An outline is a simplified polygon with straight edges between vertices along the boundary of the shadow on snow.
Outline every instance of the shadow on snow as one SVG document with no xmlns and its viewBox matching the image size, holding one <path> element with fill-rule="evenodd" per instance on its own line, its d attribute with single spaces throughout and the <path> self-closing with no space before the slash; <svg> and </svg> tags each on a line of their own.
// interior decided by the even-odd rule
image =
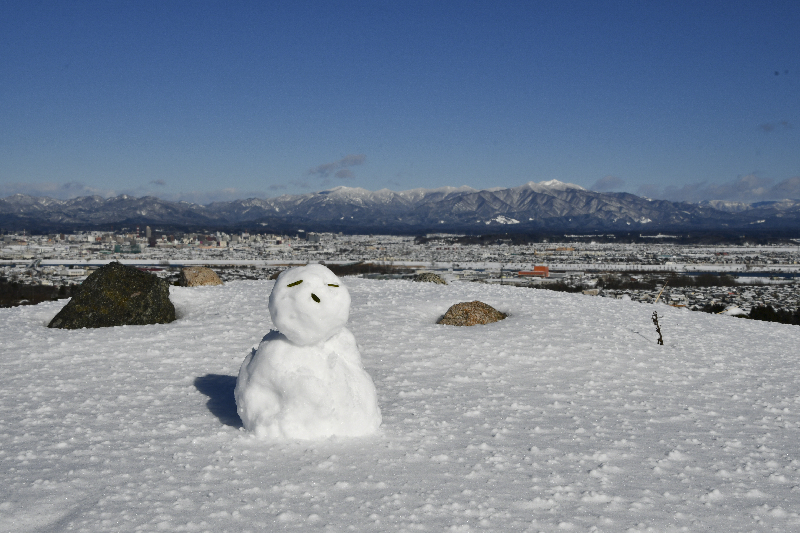
<svg viewBox="0 0 800 533">
<path fill-rule="evenodd" d="M 243 425 L 237 411 L 234 394 L 237 377 L 235 376 L 215 374 L 209 374 L 195 378 L 194 385 L 198 391 L 205 395 L 209 398 L 206 405 L 211 413 L 217 417 L 223 424 L 236 428 L 241 428 Z"/>
</svg>

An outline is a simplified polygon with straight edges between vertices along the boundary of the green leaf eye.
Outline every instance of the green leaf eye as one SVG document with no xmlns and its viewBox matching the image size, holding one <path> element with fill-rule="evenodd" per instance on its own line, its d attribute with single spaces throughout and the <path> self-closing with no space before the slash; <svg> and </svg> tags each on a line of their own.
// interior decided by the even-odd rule
<svg viewBox="0 0 800 533">
<path fill-rule="evenodd" d="M 335 287 L 339 287 L 339 285 L 335 284 L 328 284 L 328 286 Z"/>
<path fill-rule="evenodd" d="M 300 284 L 304 281 L 303 280 L 300 280 L 296 281 L 287 285 L 287 287 L 292 287 Z"/>
</svg>

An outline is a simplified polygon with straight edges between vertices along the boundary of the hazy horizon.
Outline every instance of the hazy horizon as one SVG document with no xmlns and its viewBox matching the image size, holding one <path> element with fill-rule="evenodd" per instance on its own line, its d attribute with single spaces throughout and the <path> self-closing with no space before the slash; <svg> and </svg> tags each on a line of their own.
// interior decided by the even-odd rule
<svg viewBox="0 0 800 533">
<path fill-rule="evenodd" d="M 800 31 L 800 3 L 788 1 L 708 3 L 604 3 L 576 1 L 549 3 L 336 1 L 280 4 L 247 1 L 231 4 L 203 1 L 113 3 L 87 0 L 67 2 L 0 2 L 0 67 L 5 75 L 0 90 L 0 197 L 20 193 L 65 198 L 87 195 L 148 195 L 197 203 L 318 191 L 339 185 L 396 190 L 463 185 L 485 189 L 554 179 L 601 191 L 627 192 L 659 199 L 752 201 L 800 197 Z"/>
<path fill-rule="evenodd" d="M 667 186 L 655 195 L 645 194 L 649 191 L 639 191 L 632 194 L 657 200 L 682 201 L 696 203 L 718 200 L 751 204 L 762 201 L 776 201 L 788 199 L 800 200 L 800 177 L 788 179 L 773 185 L 768 182 L 748 176 L 731 183 L 719 185 L 715 184 L 702 184 L 680 188 Z M 85 187 L 69 184 L 65 187 L 22 187 L 11 193 L 8 187 L 0 183 L 0 198 L 8 198 L 18 194 L 36 197 L 44 197 L 64 201 L 87 196 L 100 196 L 106 199 L 124 195 L 138 198 L 150 196 L 166 201 L 175 202 L 188 202 L 200 205 L 206 205 L 216 202 L 220 202 L 251 199 L 267 199 L 325 192 L 341 187 L 364 189 L 371 192 L 382 190 L 341 184 L 308 192 L 292 193 L 237 195 L 235 190 L 215 197 L 199 193 L 177 194 L 160 194 L 156 192 L 140 194 L 126 191 L 95 191 Z M 466 187 L 470 187 L 478 191 L 490 188 L 478 188 L 463 184 L 427 188 L 423 187 L 401 190 L 388 188 L 394 192 L 400 193 L 418 189 L 432 190 L 450 187 L 456 189 Z M 617 191 L 605 190 L 596 186 L 592 188 L 583 188 L 595 192 L 605 193 Z M 510 189 L 525 186 L 528 182 L 507 187 L 491 187 L 491 189 Z"/>
</svg>

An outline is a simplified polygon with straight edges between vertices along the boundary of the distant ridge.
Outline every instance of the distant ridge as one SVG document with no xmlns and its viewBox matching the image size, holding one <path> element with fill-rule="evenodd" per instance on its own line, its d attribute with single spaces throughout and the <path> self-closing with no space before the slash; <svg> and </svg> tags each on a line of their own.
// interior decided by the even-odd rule
<svg viewBox="0 0 800 533">
<path fill-rule="evenodd" d="M 544 182 L 530 182 L 517 187 L 478 190 L 467 186 L 409 190 L 399 192 L 383 189 L 376 191 L 342 186 L 303 195 L 286 195 L 265 199 L 252 198 L 201 205 L 185 202 L 170 202 L 152 196 L 136 197 L 124 195 L 108 198 L 90 196 L 64 200 L 18 194 L 0 200 L 0 228 L 11 230 L 26 228 L 32 231 L 56 231 L 130 225 L 160 225 L 188 228 L 259 228 L 263 231 L 292 231 L 300 228 L 310 231 L 335 231 L 373 233 L 381 232 L 407 234 L 436 231 L 471 233 L 579 230 L 588 231 L 643 231 L 666 230 L 800 229 L 800 201 L 788 200 L 750 204 L 716 201 L 697 204 L 648 199 L 627 193 L 602 193 L 588 190 L 576 185 L 552 180 Z"/>
</svg>

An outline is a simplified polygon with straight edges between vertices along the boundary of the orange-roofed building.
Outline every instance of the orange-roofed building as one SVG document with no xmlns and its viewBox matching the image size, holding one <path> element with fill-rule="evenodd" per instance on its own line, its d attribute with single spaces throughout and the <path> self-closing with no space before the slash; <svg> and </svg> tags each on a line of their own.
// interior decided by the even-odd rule
<svg viewBox="0 0 800 533">
<path fill-rule="evenodd" d="M 524 277 L 549 277 L 550 273 L 549 272 L 549 266 L 534 266 L 533 271 L 519 271 L 517 276 Z"/>
</svg>

